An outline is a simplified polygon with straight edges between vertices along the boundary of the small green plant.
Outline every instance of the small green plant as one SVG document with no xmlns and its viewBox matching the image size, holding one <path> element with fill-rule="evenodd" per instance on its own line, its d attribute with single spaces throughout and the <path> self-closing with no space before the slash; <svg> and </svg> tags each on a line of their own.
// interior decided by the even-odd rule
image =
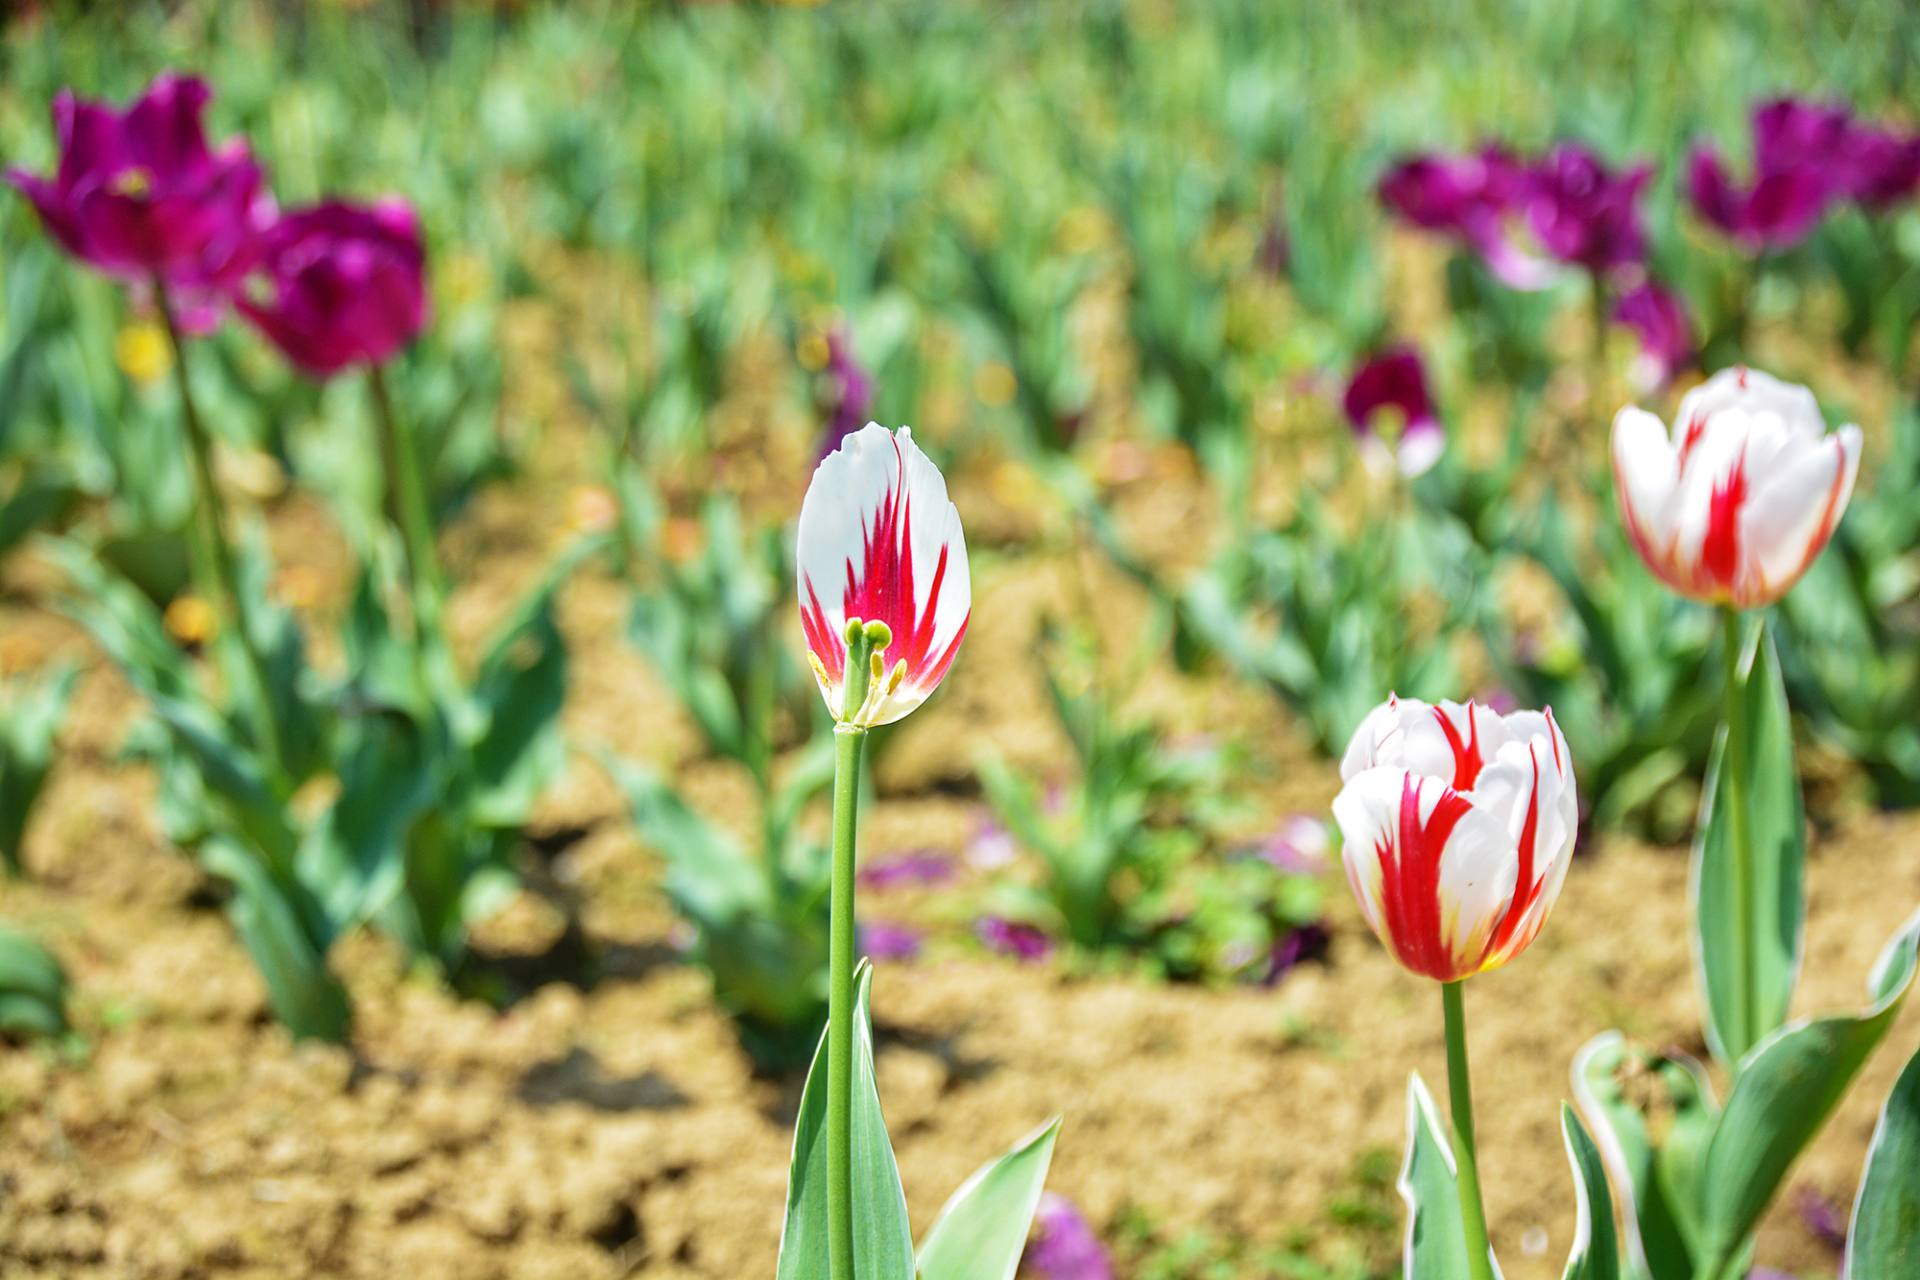
<svg viewBox="0 0 1920 1280">
<path fill-rule="evenodd" d="M 77 669 L 67 667 L 38 679 L 13 678 L 0 681 L 0 862 L 11 876 L 22 873 L 21 846 L 28 819 L 50 769 L 54 744 L 77 679 Z"/>
<path fill-rule="evenodd" d="M 68 1032 L 67 1006 L 68 984 L 65 971 L 52 954 L 36 941 L 12 929 L 0 928 L 0 1036 L 16 1039 L 52 1039 Z"/>
</svg>

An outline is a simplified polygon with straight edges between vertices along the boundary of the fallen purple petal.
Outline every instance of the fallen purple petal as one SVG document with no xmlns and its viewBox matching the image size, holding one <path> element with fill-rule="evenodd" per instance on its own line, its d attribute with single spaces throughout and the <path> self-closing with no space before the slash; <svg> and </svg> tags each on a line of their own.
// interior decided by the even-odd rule
<svg viewBox="0 0 1920 1280">
<path fill-rule="evenodd" d="M 1051 952 L 1053 945 L 1051 938 L 1036 926 L 998 916 L 989 915 L 979 918 L 975 925 L 976 934 L 989 950 L 1018 959 L 1023 962 L 1031 962 L 1043 959 Z"/>
</svg>

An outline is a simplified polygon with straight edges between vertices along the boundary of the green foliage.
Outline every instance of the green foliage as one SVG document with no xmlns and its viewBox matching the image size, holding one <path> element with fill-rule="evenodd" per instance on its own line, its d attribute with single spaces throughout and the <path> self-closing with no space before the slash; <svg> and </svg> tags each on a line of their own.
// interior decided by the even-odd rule
<svg viewBox="0 0 1920 1280">
<path fill-rule="evenodd" d="M 31 938 L 10 928 L 0 928 L 0 1035 L 17 1040 L 54 1038 L 66 1033 L 68 982 L 63 967 L 43 946 Z"/>
<path fill-rule="evenodd" d="M 36 681 L 18 678 L 0 681 L 0 863 L 12 875 L 21 874 L 21 843 L 32 809 L 51 767 L 53 746 L 77 680 L 78 670 L 68 666 Z"/>
<path fill-rule="evenodd" d="M 1409 1078 L 1406 1154 L 1397 1185 L 1407 1206 L 1405 1254 L 1408 1275 L 1427 1280 L 1463 1280 L 1471 1275 L 1467 1239 L 1461 1216 L 1458 1176 L 1450 1141 L 1424 1083 L 1416 1072 Z"/>
<path fill-rule="evenodd" d="M 1057 1118 L 1039 1128 L 1004 1155 L 978 1169 L 946 1202 L 919 1248 L 916 1261 L 920 1280 L 1013 1280 L 1026 1245 L 1029 1227 L 1038 1206 L 1061 1123 Z"/>
<path fill-rule="evenodd" d="M 1849 1232 L 1847 1280 L 1867 1280 L 1911 1274 L 1920 1264 L 1920 1055 L 1916 1053 L 1901 1074 L 1883 1109 L 1867 1158 Z"/>
<path fill-rule="evenodd" d="M 1621 1272 L 1612 1201 L 1600 1152 L 1572 1109 L 1563 1102 L 1561 1116 L 1562 1133 L 1573 1174 L 1577 1198 L 1577 1214 L 1575 1238 L 1562 1280 L 1619 1280 Z"/>
</svg>

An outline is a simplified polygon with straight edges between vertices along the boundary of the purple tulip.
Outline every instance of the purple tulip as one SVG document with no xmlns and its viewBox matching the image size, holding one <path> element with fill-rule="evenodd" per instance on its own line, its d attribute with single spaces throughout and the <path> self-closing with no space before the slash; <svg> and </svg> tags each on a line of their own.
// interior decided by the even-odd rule
<svg viewBox="0 0 1920 1280">
<path fill-rule="evenodd" d="M 1812 231 L 1828 209 L 1833 193 L 1831 177 L 1823 168 L 1803 167 L 1756 174 L 1753 183 L 1745 189 L 1734 186 L 1717 154 L 1704 147 L 1696 147 L 1689 159 L 1688 194 L 1698 213 L 1751 252 L 1782 250 L 1796 245 Z"/>
<path fill-rule="evenodd" d="M 1027 962 L 1042 960 L 1052 951 L 1053 941 L 1036 926 L 999 916 L 989 915 L 978 918 L 975 927 L 977 936 L 989 950 Z"/>
<path fill-rule="evenodd" d="M 1842 168 L 1845 187 L 1852 197 L 1871 210 L 1880 211 L 1911 197 L 1920 186 L 1920 135 L 1903 136 L 1874 125 L 1857 124 L 1850 129 L 1843 145 Z"/>
<path fill-rule="evenodd" d="M 1343 406 L 1354 430 L 1364 444 L 1378 443 L 1372 425 L 1376 414 L 1383 409 L 1394 408 L 1402 415 L 1403 425 L 1397 447 L 1398 468 L 1407 476 L 1415 476 L 1433 467 L 1444 450 L 1445 435 L 1434 411 L 1421 358 L 1413 348 L 1402 346 L 1383 351 L 1367 359 L 1353 372 L 1344 394 Z"/>
<path fill-rule="evenodd" d="M 1291 929 L 1273 944 L 1269 959 L 1269 965 L 1263 984 L 1269 987 L 1275 985 L 1295 968 L 1304 963 L 1322 958 L 1328 953 L 1332 935 L 1323 923 L 1313 922 Z"/>
<path fill-rule="evenodd" d="M 1854 122 L 1847 107 L 1782 98 L 1763 102 L 1753 110 L 1751 121 L 1755 173 L 1760 174 L 1779 173 L 1797 169 L 1830 170 L 1841 155 Z"/>
<path fill-rule="evenodd" d="M 859 951 L 870 959 L 877 962 L 911 961 L 919 956 L 925 938 L 920 931 L 906 925 L 888 921 L 866 920 L 860 922 L 857 929 Z"/>
<path fill-rule="evenodd" d="M 1494 275 L 1512 289 L 1540 290 L 1553 281 L 1550 266 L 1521 247 L 1513 232 L 1532 183 L 1527 168 L 1502 149 L 1490 145 L 1473 154 L 1460 156 L 1420 155 L 1399 163 L 1382 178 L 1377 191 L 1382 202 L 1418 227 L 1454 236 L 1480 256 Z"/>
<path fill-rule="evenodd" d="M 1637 203 L 1650 177 L 1651 167 L 1643 164 L 1619 173 L 1609 170 L 1591 150 L 1579 144 L 1567 143 L 1555 147 L 1533 170 L 1527 204 L 1528 224 L 1546 252 L 1560 261 L 1581 266 L 1594 275 L 1642 262 L 1648 246 Z"/>
<path fill-rule="evenodd" d="M 1071 1201 L 1056 1193 L 1048 1192 L 1041 1197 L 1035 1220 L 1035 1232 L 1022 1257 L 1021 1273 L 1039 1280 L 1113 1280 L 1113 1269 L 1107 1253 L 1085 1218 Z"/>
<path fill-rule="evenodd" d="M 196 332 L 213 328 L 221 305 L 254 263 L 260 230 L 274 212 L 260 169 L 243 140 L 209 149 L 201 118 L 212 92 L 201 79 L 165 72 L 125 111 L 62 91 L 51 106 L 61 158 L 50 178 L 11 168 L 4 176 L 32 202 L 47 230 L 65 251 L 105 274 L 143 284 L 157 281 L 170 291 L 182 324 Z"/>
<path fill-rule="evenodd" d="M 1326 869 L 1331 842 L 1326 825 L 1322 820 L 1307 814 L 1294 814 L 1284 821 L 1277 830 L 1254 850 L 1255 855 L 1281 871 L 1290 874 L 1308 875 L 1317 874 Z"/>
<path fill-rule="evenodd" d="M 875 386 L 872 374 L 855 359 L 849 335 L 837 327 L 827 334 L 828 357 L 824 370 L 827 382 L 825 396 L 828 418 L 817 459 L 823 459 L 837 450 L 844 439 L 867 423 L 873 406 Z"/>
<path fill-rule="evenodd" d="M 955 872 L 952 862 L 945 854 L 932 850 L 915 850 L 873 860 L 857 871 L 856 880 L 864 888 L 878 890 L 917 885 L 923 886 L 941 883 L 951 878 Z"/>
<path fill-rule="evenodd" d="M 351 366 L 381 364 L 405 347 L 426 325 L 428 312 L 424 273 L 425 259 L 417 216 L 405 202 L 392 200 L 365 207 L 333 200 L 283 215 L 265 234 L 260 265 L 266 279 L 258 297 L 242 294 L 236 301 L 242 313 L 300 369 L 315 378 L 327 378 Z"/>
<path fill-rule="evenodd" d="M 1693 361 L 1695 350 L 1690 320 L 1680 297 L 1648 280 L 1621 297 L 1614 307 L 1613 319 L 1634 331 L 1640 341 L 1641 353 L 1634 370 L 1634 380 L 1648 391 L 1666 385 Z"/>
</svg>

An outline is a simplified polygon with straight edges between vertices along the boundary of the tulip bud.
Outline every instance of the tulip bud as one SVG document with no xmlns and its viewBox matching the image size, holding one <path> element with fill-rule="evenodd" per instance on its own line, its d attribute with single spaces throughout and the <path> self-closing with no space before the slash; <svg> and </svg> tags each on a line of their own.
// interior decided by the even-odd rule
<svg viewBox="0 0 1920 1280">
<path fill-rule="evenodd" d="M 967 631 L 971 601 L 966 548 L 957 510 L 948 499 L 944 477 L 913 441 L 908 427 L 895 432 L 870 423 L 847 439 L 818 465 L 802 506 L 797 541 L 797 594 L 812 668 L 830 711 L 850 726 L 865 728 L 897 721 L 921 704 L 944 677 Z M 849 654 L 867 665 L 868 687 L 858 707 L 845 707 Z"/>
<path fill-rule="evenodd" d="M 1858 426 L 1848 425 L 1829 435 L 1811 391 L 1751 369 L 1724 370 L 1683 398 L 1672 435 L 1656 416 L 1634 407 L 1623 408 L 1613 421 L 1612 452 L 1618 497 L 1627 531 L 1650 569 L 1677 592 L 1702 602 L 1750 608 L 1773 604 L 1799 579 L 1830 537 L 1847 504 L 1856 476 L 1862 439 Z"/>
<path fill-rule="evenodd" d="M 1569 748 L 1549 712 L 1519 711 L 1504 717 L 1479 704 L 1389 699 L 1360 724 L 1342 762 L 1343 788 L 1334 803 L 1348 879 L 1368 924 L 1399 962 L 1414 973 L 1449 983 L 1498 967 L 1524 950 L 1538 933 L 1561 890 L 1574 847 L 1579 810 Z"/>
</svg>

